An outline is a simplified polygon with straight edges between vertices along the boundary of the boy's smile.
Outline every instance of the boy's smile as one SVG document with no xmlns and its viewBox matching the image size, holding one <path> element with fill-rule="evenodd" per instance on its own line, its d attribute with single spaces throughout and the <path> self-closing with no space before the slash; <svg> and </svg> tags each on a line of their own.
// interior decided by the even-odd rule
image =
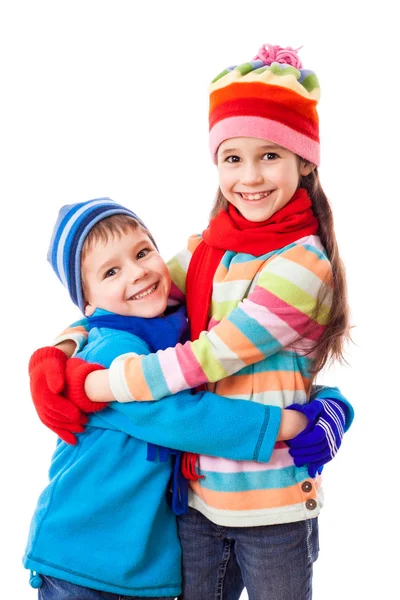
<svg viewBox="0 0 400 600">
<path fill-rule="evenodd" d="M 91 316 L 97 307 L 124 316 L 134 316 L 146 318 L 156 317 L 162 315 L 166 308 L 171 282 L 167 266 L 149 238 L 140 228 L 132 229 L 124 233 L 111 235 L 106 242 L 100 240 L 92 246 L 82 261 L 82 278 L 85 296 L 87 303 L 85 310 L 86 316 Z"/>
<path fill-rule="evenodd" d="M 141 300 L 147 297 L 155 291 L 158 287 L 159 283 L 156 283 L 149 286 L 142 291 L 136 294 L 129 298 L 127 299 L 129 300 L 138 301 L 136 300 Z"/>
</svg>

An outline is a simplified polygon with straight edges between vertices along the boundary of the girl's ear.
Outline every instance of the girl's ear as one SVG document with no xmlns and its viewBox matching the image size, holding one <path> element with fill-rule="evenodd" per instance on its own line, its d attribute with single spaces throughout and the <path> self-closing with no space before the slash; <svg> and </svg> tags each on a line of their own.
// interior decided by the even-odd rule
<svg viewBox="0 0 400 600">
<path fill-rule="evenodd" d="M 310 174 L 316 167 L 317 166 L 312 163 L 304 160 L 301 160 L 300 165 L 300 175 L 302 176 L 306 176 Z"/>
<path fill-rule="evenodd" d="M 89 303 L 87 303 L 86 307 L 85 305 L 85 310 L 84 312 L 85 316 L 89 317 L 93 315 L 93 314 L 96 309 L 97 308 Z"/>
</svg>

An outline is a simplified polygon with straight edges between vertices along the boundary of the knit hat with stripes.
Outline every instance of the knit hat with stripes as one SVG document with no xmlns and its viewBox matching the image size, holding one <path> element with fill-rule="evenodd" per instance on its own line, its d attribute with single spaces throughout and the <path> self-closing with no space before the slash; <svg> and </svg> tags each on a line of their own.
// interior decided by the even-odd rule
<svg viewBox="0 0 400 600">
<path fill-rule="evenodd" d="M 145 226 L 135 213 L 108 198 L 100 198 L 85 202 L 63 206 L 60 210 L 50 243 L 47 258 L 59 279 L 68 290 L 72 301 L 84 312 L 84 303 L 81 278 L 81 253 L 84 242 L 91 229 L 100 221 L 113 215 L 121 214 L 131 217 L 147 230 Z"/>
<path fill-rule="evenodd" d="M 259 51 L 256 57 L 250 62 L 227 68 L 212 81 L 210 88 L 209 126 L 210 132 L 210 150 L 215 163 L 218 148 L 223 141 L 236 137 L 253 137 L 270 141 L 286 148 L 318 166 L 320 162 L 319 123 L 316 108 L 320 93 L 318 80 L 314 72 L 304 69 L 297 54 L 297 50 L 266 44 Z"/>
</svg>

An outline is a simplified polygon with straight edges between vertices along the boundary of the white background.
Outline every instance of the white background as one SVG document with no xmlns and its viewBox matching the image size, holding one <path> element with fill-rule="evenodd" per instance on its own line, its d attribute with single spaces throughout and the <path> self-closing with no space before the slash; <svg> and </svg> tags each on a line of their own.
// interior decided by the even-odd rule
<svg viewBox="0 0 400 600">
<path fill-rule="evenodd" d="M 224 67 L 251 59 L 263 42 L 299 47 L 304 66 L 315 70 L 321 82 L 322 183 L 333 205 L 338 240 L 348 273 L 354 343 L 348 349 L 349 368 L 336 368 L 321 379 L 339 386 L 355 405 L 356 419 L 336 460 L 325 468 L 325 507 L 320 518 L 321 555 L 315 567 L 314 599 L 394 598 L 397 585 L 398 528 L 399 502 L 392 485 L 398 480 L 397 463 L 399 376 L 397 349 L 399 344 L 397 280 L 398 194 L 398 104 L 399 66 L 394 15 L 389 2 L 265 2 L 254 1 L 150 2 L 118 1 L 2 2 L 0 18 L 1 271 L 2 342 L 1 512 L 0 598 L 27 600 L 37 597 L 21 564 L 30 518 L 40 491 L 45 484 L 55 436 L 39 423 L 30 400 L 27 373 L 28 357 L 36 347 L 51 343 L 54 335 L 80 316 L 45 260 L 49 239 L 60 205 L 107 195 L 137 211 L 152 231 L 165 258 L 180 250 L 189 234 L 204 229 L 218 182 L 207 148 L 207 89 L 209 81 Z"/>
</svg>

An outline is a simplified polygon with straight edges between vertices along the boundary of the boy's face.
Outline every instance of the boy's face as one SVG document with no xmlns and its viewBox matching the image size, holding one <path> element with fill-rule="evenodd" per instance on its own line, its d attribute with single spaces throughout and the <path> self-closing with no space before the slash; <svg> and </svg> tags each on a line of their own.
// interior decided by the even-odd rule
<svg viewBox="0 0 400 600">
<path fill-rule="evenodd" d="M 121 235 L 110 236 L 107 242 L 98 241 L 88 252 L 82 262 L 82 275 L 85 286 L 85 295 L 87 303 L 85 310 L 86 316 L 91 316 L 97 307 L 119 315 L 149 318 L 162 315 L 166 308 L 171 284 L 170 276 L 165 263 L 147 235 L 140 228 L 129 229 Z"/>
</svg>

